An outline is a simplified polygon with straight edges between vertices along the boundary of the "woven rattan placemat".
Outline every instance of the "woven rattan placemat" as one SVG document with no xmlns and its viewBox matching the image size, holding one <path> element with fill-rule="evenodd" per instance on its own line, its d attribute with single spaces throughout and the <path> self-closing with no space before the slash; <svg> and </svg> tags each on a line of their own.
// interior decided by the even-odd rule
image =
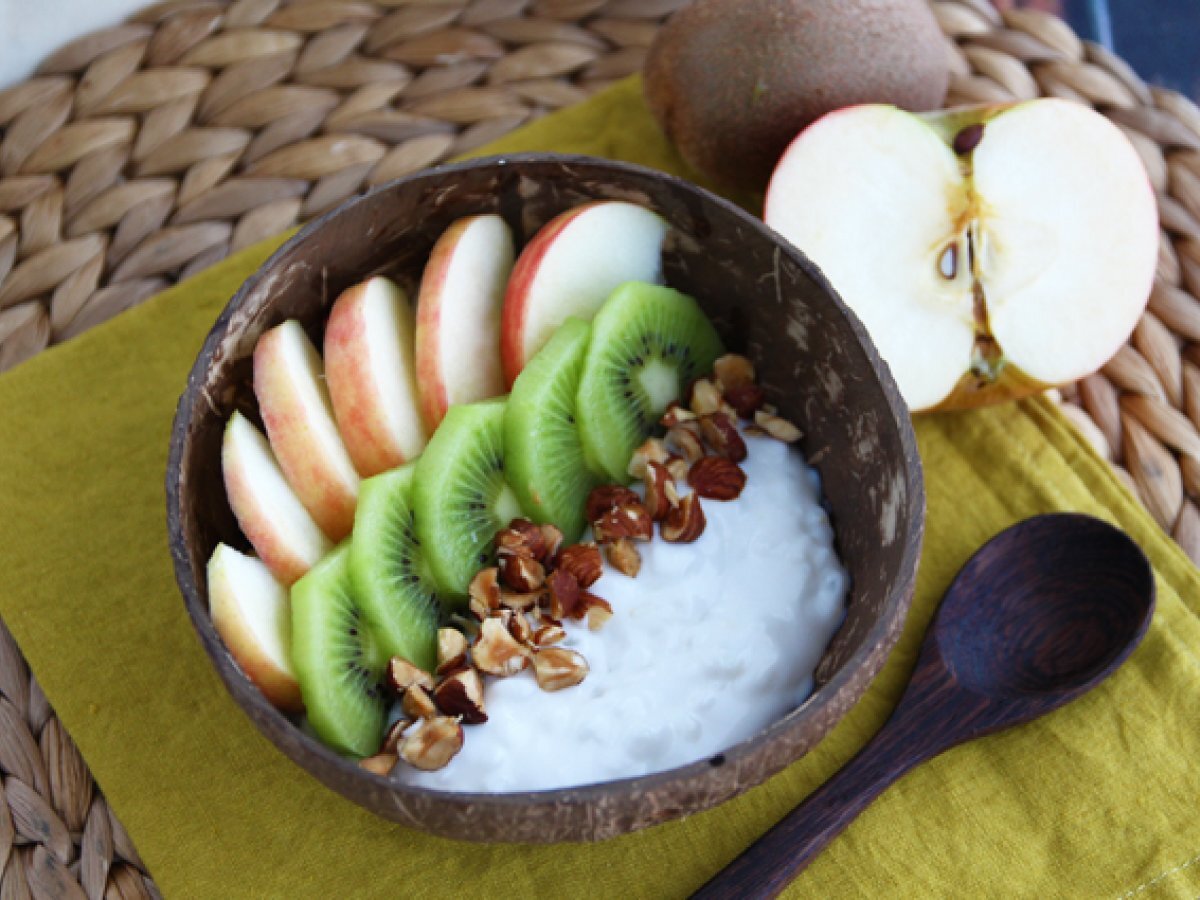
<svg viewBox="0 0 1200 900">
<path fill-rule="evenodd" d="M 147 9 L 125 24 L 86 36 L 50 56 L 30 80 L 0 92 L 0 371 L 101 322 L 244 246 L 318 214 L 361 190 L 457 155 L 637 71 L 659 25 L 683 0 L 172 0 Z M 1121 59 L 1078 38 L 1062 20 L 1031 11 L 999 14 L 986 0 L 934 0 L 953 74 L 948 106 L 1056 95 L 1092 105 L 1122 127 L 1141 155 L 1158 195 L 1163 230 L 1158 274 L 1150 305 L 1128 345 L 1098 374 L 1063 392 L 1064 410 L 1194 560 L 1200 561 L 1200 132 L 1200 109 L 1178 93 L 1146 86 Z M 0 896 L 157 897 L 156 889 L 7 632 L 0 623 Z"/>
</svg>

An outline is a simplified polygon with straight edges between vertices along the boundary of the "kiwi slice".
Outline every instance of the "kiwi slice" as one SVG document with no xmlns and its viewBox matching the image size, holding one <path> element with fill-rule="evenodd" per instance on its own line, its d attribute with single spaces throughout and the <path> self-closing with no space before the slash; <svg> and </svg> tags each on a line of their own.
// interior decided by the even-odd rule
<svg viewBox="0 0 1200 900">
<path fill-rule="evenodd" d="M 383 733 L 387 703 L 382 680 L 387 658 L 364 621 L 363 613 L 352 591 L 349 568 L 350 542 L 343 542 L 293 585 L 291 591 L 293 662 L 310 726 L 322 741 L 342 753 L 363 757 L 377 752 Z"/>
<path fill-rule="evenodd" d="M 576 402 L 580 437 L 588 465 L 604 478 L 621 483 L 628 481 L 627 467 L 633 451 L 647 438 L 670 402 L 679 399 L 685 386 L 708 371 L 723 351 L 719 336 L 693 298 L 669 288 L 631 281 L 618 287 L 606 300 L 594 318 Z"/>
<path fill-rule="evenodd" d="M 589 491 L 600 482 L 586 466 L 576 424 L 575 401 L 591 330 L 587 322 L 571 316 L 562 323 L 546 345 L 528 363 L 514 382 L 505 413 L 504 440 L 506 477 L 526 514 L 537 523 L 553 523 L 563 532 L 566 542 L 574 542 L 586 526 L 584 508 Z"/>
<path fill-rule="evenodd" d="M 401 656 L 423 669 L 431 672 L 436 666 L 436 636 L 441 608 L 434 583 L 416 535 L 412 491 L 415 464 L 409 464 L 365 480 L 361 483 L 350 548 L 349 568 L 353 592 L 385 656 Z"/>
<path fill-rule="evenodd" d="M 497 531 L 523 512 L 504 475 L 504 399 L 497 399 L 450 407 L 416 465 L 413 492 L 417 535 L 439 592 L 455 600 L 465 599 L 470 579 L 493 558 L 493 539 Z"/>
</svg>

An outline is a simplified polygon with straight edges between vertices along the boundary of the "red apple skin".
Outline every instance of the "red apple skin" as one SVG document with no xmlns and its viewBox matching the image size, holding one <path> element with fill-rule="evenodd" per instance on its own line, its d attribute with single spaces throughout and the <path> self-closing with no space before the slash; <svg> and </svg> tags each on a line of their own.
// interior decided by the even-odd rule
<svg viewBox="0 0 1200 900">
<path fill-rule="evenodd" d="M 447 323 L 443 321 L 446 297 L 445 284 L 450 272 L 454 257 L 462 245 L 461 237 L 480 217 L 474 216 L 457 220 L 449 226 L 436 243 L 424 270 L 418 296 L 416 323 L 415 364 L 417 386 L 423 418 L 430 435 L 436 429 L 451 404 L 447 385 L 443 376 L 449 366 L 470 364 L 464 360 L 442 359 L 440 333 Z M 502 393 L 498 383 L 493 393 Z"/>
<path fill-rule="evenodd" d="M 256 346 L 253 359 L 254 390 L 270 443 L 286 479 L 318 525 L 332 541 L 339 541 L 351 533 L 357 500 L 358 476 L 343 446 L 330 447 L 315 434 L 311 418 L 313 411 L 306 408 L 296 389 L 283 358 L 284 324 L 263 334 Z M 319 413 L 329 415 L 333 433 L 338 435 L 329 407 Z"/>
<path fill-rule="evenodd" d="M 523 346 L 527 321 L 527 306 L 530 295 L 530 287 L 547 252 L 564 229 L 583 212 L 604 201 L 596 201 L 575 207 L 557 216 L 538 231 L 518 256 L 507 285 L 502 308 L 500 342 L 501 361 L 506 384 L 509 390 L 526 363 Z"/>
<path fill-rule="evenodd" d="M 338 427 L 347 449 L 360 475 L 369 477 L 399 466 L 420 453 L 425 437 L 419 422 L 414 423 L 416 433 L 404 436 L 409 446 L 407 450 L 388 426 L 389 411 L 381 408 L 386 398 L 375 381 L 377 376 L 371 369 L 367 352 L 369 323 L 366 315 L 365 300 L 369 282 L 362 282 L 344 291 L 332 308 L 327 324 L 324 342 L 325 372 Z"/>
</svg>

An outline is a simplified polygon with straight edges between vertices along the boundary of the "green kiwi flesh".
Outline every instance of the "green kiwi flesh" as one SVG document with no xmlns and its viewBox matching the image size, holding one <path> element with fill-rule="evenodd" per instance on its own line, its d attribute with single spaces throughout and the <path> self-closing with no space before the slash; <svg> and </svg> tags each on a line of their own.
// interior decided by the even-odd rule
<svg viewBox="0 0 1200 900">
<path fill-rule="evenodd" d="M 310 726 L 321 740 L 340 752 L 361 757 L 372 755 L 378 750 L 382 737 L 387 703 L 382 679 L 387 659 L 367 626 L 351 587 L 348 542 L 343 542 L 291 587 L 293 662 Z"/>
<path fill-rule="evenodd" d="M 576 401 L 580 437 L 587 463 L 598 475 L 616 482 L 628 482 L 627 468 L 633 451 L 647 438 L 670 402 L 680 399 L 683 388 L 709 370 L 724 350 L 714 328 L 694 299 L 671 288 L 631 281 L 616 288 L 595 316 Z"/>
<path fill-rule="evenodd" d="M 416 534 L 412 492 L 415 465 L 411 463 L 365 480 L 361 484 L 350 547 L 349 568 L 354 594 L 377 642 L 386 656 L 401 656 L 426 671 L 436 668 L 437 631 L 441 609 L 437 591 Z"/>
<path fill-rule="evenodd" d="M 588 322 L 570 316 L 558 328 L 548 343 L 531 359 L 514 382 L 503 419 L 506 477 L 525 513 L 535 522 L 556 524 L 569 544 L 577 540 L 586 525 L 584 509 L 588 493 L 600 482 L 585 463 L 575 415 L 576 396 L 591 332 Z"/>
<path fill-rule="evenodd" d="M 450 407 L 416 464 L 413 492 L 417 537 L 439 592 L 452 600 L 465 600 L 470 579 L 493 559 L 493 539 L 497 531 L 523 512 L 504 475 L 504 398 Z"/>
</svg>

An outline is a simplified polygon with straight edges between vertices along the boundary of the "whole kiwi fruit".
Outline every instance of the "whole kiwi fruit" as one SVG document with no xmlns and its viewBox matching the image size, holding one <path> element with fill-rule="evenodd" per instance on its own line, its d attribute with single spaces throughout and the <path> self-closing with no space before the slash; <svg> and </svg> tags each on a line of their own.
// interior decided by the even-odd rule
<svg viewBox="0 0 1200 900">
<path fill-rule="evenodd" d="M 700 172 L 729 187 L 757 190 L 764 188 L 777 161 L 792 139 L 808 124 L 833 109 L 861 103 L 889 103 L 915 112 L 939 108 L 945 97 L 949 76 L 945 39 L 925 0 L 699 0 L 676 13 L 661 29 L 649 51 L 644 70 L 644 91 L 650 110 L 683 157 Z"/>
</svg>

